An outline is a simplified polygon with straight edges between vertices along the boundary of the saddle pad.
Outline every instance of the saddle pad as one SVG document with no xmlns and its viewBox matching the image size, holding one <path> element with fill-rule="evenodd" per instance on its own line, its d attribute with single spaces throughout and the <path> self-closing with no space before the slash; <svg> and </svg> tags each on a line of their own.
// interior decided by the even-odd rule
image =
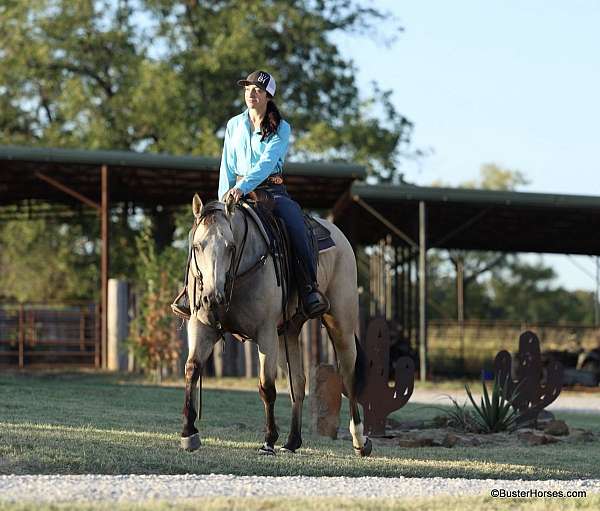
<svg viewBox="0 0 600 511">
<path fill-rule="evenodd" d="M 319 252 L 322 252 L 329 249 L 335 247 L 335 243 L 331 236 L 330 231 L 322 224 L 316 219 L 305 213 L 305 219 L 310 227 L 316 239 Z"/>
</svg>

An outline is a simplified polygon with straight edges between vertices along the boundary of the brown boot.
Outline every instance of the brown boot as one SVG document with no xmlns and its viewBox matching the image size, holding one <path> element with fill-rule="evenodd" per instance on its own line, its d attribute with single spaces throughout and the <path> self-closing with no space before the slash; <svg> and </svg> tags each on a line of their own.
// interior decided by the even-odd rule
<svg viewBox="0 0 600 511">
<path fill-rule="evenodd" d="M 189 302 L 187 296 L 186 288 L 184 287 L 180 293 L 177 296 L 171 305 L 171 308 L 174 314 L 181 318 L 185 320 L 189 320 L 191 316 L 191 311 L 189 306 Z"/>
</svg>

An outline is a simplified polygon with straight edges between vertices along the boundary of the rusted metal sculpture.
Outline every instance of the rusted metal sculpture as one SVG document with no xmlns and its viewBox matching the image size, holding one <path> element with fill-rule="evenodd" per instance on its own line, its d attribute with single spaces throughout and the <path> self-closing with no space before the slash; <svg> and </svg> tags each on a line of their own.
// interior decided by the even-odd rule
<svg viewBox="0 0 600 511">
<path fill-rule="evenodd" d="M 563 368 L 561 363 L 557 361 L 550 361 L 546 367 L 542 366 L 539 340 L 535 333 L 528 331 L 524 331 L 519 338 L 519 351 L 515 357 L 516 367 L 513 367 L 513 361 L 509 352 L 504 350 L 498 353 L 494 361 L 494 368 L 496 377 L 503 386 L 503 393 L 508 399 L 516 391 L 516 395 L 513 400 L 513 407 L 520 413 L 516 423 L 523 425 L 535 422 L 540 411 L 554 401 L 560 393 L 563 380 Z"/>
<path fill-rule="evenodd" d="M 413 391 L 414 385 L 415 364 L 410 357 L 401 357 L 394 363 L 395 375 L 395 387 L 390 387 L 389 378 L 390 337 L 388 324 L 384 318 L 376 318 L 370 322 L 367 331 L 365 347 L 367 363 L 365 379 L 366 383 L 358 399 L 363 406 L 365 433 L 370 436 L 385 436 L 386 417 L 392 412 L 399 409 L 407 403 Z"/>
</svg>

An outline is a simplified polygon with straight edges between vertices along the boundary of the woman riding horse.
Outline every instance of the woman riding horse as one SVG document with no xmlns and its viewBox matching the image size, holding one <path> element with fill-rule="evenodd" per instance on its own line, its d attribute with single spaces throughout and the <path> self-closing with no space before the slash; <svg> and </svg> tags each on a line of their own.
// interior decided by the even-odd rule
<svg viewBox="0 0 600 511">
<path fill-rule="evenodd" d="M 274 213 L 284 221 L 295 252 L 294 262 L 297 266 L 295 273 L 298 279 L 298 290 L 304 312 L 308 318 L 318 317 L 329 310 L 329 301 L 318 289 L 315 256 L 300 206 L 287 193 L 282 174 L 285 157 L 288 149 L 291 127 L 282 117 L 273 100 L 277 84 L 272 75 L 263 71 L 255 71 L 244 80 L 238 80 L 238 85 L 243 86 L 247 109 L 242 113 L 230 119 L 227 124 L 221 161 L 218 196 L 224 203 L 231 196 L 236 203 L 244 196 L 256 190 L 266 191 L 274 201 Z M 187 320 L 190 316 L 190 309 L 185 303 L 185 287 L 172 304 L 173 311 Z"/>
</svg>

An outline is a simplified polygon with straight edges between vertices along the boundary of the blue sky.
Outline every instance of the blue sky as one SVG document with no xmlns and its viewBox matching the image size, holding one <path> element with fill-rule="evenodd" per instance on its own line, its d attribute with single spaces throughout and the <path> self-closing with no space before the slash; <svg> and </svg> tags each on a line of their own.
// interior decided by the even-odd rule
<svg viewBox="0 0 600 511">
<path fill-rule="evenodd" d="M 358 69 L 359 84 L 366 89 L 374 78 L 383 89 L 392 89 L 394 102 L 400 112 L 416 123 L 413 137 L 414 147 L 433 149 L 433 153 L 418 165 L 408 163 L 402 168 L 407 180 L 424 186 L 438 180 L 453 185 L 477 178 L 480 165 L 487 162 L 523 172 L 531 182 L 521 190 L 540 192 L 600 195 L 600 0 L 507 0 L 488 2 L 480 0 L 376 0 L 371 4 L 395 14 L 404 31 L 389 48 L 371 39 L 340 36 L 337 41 L 343 54 L 353 59 Z M 570 289 L 579 288 L 594 289 L 594 261 L 588 257 L 544 256 L 545 262 L 554 266 L 560 276 L 558 283 Z"/>
</svg>

